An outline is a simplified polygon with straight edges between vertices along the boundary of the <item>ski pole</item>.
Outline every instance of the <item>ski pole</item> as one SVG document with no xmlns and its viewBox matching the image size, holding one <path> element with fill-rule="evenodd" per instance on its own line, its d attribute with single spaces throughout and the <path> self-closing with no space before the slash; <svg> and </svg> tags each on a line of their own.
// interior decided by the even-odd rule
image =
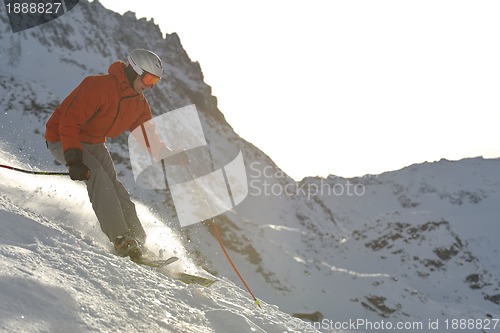
<svg viewBox="0 0 500 333">
<path fill-rule="evenodd" d="M 12 166 L 4 165 L 0 164 L 0 167 L 3 168 L 11 170 L 25 173 L 29 174 L 40 175 L 62 175 L 66 176 L 70 174 L 66 172 L 56 172 L 42 171 L 38 171 L 28 170 L 17 168 Z"/>
<path fill-rule="evenodd" d="M 253 299 L 256 305 L 261 308 L 260 302 L 255 296 L 247 284 L 235 265 L 228 253 L 223 243 L 219 233 L 216 225 L 214 216 L 211 207 L 206 198 L 202 193 L 201 189 L 190 170 L 189 166 L 185 166 L 196 187 L 198 193 L 203 199 L 209 210 L 210 214 L 212 217 L 212 223 L 217 239 L 224 254 L 226 258 L 237 275 Z"/>
<path fill-rule="evenodd" d="M 213 221 L 213 227 L 219 243 L 228 261 L 239 278 L 249 293 L 252 297 L 256 305 L 260 308 L 261 308 L 260 301 L 256 298 L 251 290 L 245 281 L 233 262 L 228 253 L 222 241 L 217 228 L 215 221 Z"/>
</svg>

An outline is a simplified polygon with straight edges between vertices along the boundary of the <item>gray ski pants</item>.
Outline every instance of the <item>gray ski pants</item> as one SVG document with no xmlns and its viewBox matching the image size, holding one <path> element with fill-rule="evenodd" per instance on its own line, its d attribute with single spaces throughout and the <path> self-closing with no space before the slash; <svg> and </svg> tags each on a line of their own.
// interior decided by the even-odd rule
<svg viewBox="0 0 500 333">
<path fill-rule="evenodd" d="M 104 143 L 96 144 L 82 143 L 83 149 L 83 162 L 89 167 L 91 174 L 90 179 L 86 181 L 88 194 L 102 231 L 106 234 L 110 241 L 114 242 L 118 236 L 128 235 L 136 239 L 139 243 L 144 244 L 146 237 L 145 232 L 137 216 L 135 205 L 131 200 L 129 194 L 121 182 L 117 177 L 111 156 Z M 66 164 L 61 142 L 48 142 L 48 148 L 57 160 L 64 165 Z"/>
</svg>

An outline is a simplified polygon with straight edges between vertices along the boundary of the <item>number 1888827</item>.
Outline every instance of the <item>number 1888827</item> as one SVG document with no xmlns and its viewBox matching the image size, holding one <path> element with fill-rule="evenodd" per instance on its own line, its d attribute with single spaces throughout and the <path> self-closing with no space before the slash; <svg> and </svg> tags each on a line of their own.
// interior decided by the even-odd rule
<svg viewBox="0 0 500 333">
<path fill-rule="evenodd" d="M 22 3 L 18 2 L 10 3 L 6 3 L 6 6 L 8 14 L 54 14 L 58 14 L 60 10 L 64 10 L 61 7 L 63 3 L 59 2 L 52 2 L 42 3 L 44 2 L 36 3 Z"/>
<path fill-rule="evenodd" d="M 481 330 L 485 331 L 490 330 L 495 330 L 499 323 L 499 319 L 489 319 L 485 318 L 483 319 L 448 319 L 444 320 L 446 330 Z"/>
</svg>

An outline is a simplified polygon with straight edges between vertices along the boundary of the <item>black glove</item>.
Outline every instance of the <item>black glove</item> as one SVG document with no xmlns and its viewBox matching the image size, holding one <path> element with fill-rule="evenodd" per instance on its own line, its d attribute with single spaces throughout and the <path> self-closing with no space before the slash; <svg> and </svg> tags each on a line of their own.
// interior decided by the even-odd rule
<svg viewBox="0 0 500 333">
<path fill-rule="evenodd" d="M 83 163 L 82 156 L 82 150 L 76 149 L 70 149 L 64 152 L 64 156 L 66 161 L 66 166 L 68 166 L 70 177 L 73 180 L 88 180 L 90 177 L 90 171 L 86 164 Z"/>
</svg>

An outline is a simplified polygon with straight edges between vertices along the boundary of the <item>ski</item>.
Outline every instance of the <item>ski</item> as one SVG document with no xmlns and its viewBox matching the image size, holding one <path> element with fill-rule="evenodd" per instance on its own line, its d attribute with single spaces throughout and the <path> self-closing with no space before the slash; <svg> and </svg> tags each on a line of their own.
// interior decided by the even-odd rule
<svg viewBox="0 0 500 333">
<path fill-rule="evenodd" d="M 169 265 L 175 262 L 180 259 L 179 258 L 174 256 L 167 259 L 160 259 L 158 260 L 154 259 L 140 258 L 131 260 L 140 265 L 143 265 L 156 268 L 161 268 L 165 266 Z"/>
<path fill-rule="evenodd" d="M 204 287 L 208 287 L 212 285 L 214 283 L 218 281 L 219 280 L 199 276 L 185 273 L 181 273 L 178 278 L 178 280 L 184 283 L 189 284 L 196 284 L 200 285 Z"/>
<path fill-rule="evenodd" d="M 196 284 L 205 287 L 209 287 L 214 283 L 218 281 L 218 280 L 186 273 L 181 273 L 174 278 L 186 284 Z M 167 259 L 148 259 L 143 257 L 136 259 L 131 260 L 140 265 L 151 267 L 158 269 L 160 269 L 175 262 L 179 260 L 179 258 L 174 256 Z"/>
</svg>

